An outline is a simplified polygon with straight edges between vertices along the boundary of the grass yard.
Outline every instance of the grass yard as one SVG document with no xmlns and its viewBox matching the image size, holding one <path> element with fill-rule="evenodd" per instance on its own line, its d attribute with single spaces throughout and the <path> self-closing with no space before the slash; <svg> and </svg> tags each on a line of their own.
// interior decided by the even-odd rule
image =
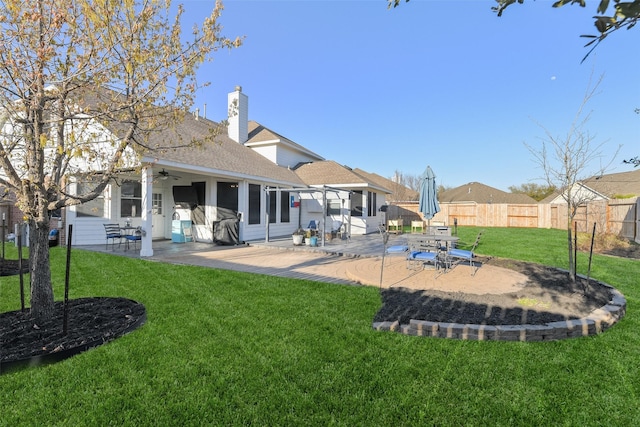
<svg viewBox="0 0 640 427">
<path fill-rule="evenodd" d="M 74 426 L 85 425 L 175 426 L 226 425 L 282 425 L 409 426 L 428 425 L 503 426 L 524 425 L 627 426 L 640 425 L 640 312 L 640 261 L 594 255 L 592 276 L 613 285 L 627 296 L 627 317 L 600 336 L 541 343 L 456 341 L 443 339 L 410 337 L 391 332 L 375 332 L 370 324 L 381 303 L 377 287 L 351 287 L 186 266 L 176 266 L 97 253 L 73 251 L 70 297 L 123 296 L 142 302 L 147 308 L 148 321 L 142 328 L 122 338 L 59 363 L 0 375 L 0 425 Z M 555 230 L 486 228 L 477 253 L 529 261 L 566 268 L 566 232 Z M 0 277 L 0 311 L 19 309 L 18 277 Z M 65 248 L 55 247 L 51 251 L 56 297 L 63 297 Z M 461 246 L 472 243 L 479 229 L 460 227 Z M 579 254 L 578 272 L 586 273 L 587 254 Z"/>
</svg>

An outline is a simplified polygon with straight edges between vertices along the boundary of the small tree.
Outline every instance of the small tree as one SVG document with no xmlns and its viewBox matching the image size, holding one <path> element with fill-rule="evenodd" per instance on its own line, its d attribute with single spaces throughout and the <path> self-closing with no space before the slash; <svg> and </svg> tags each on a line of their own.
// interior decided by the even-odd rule
<svg viewBox="0 0 640 427">
<path fill-rule="evenodd" d="M 570 126 L 565 136 L 557 137 L 543 127 L 546 137 L 542 139 L 542 147 L 535 147 L 525 144 L 533 156 L 535 161 L 543 171 L 543 177 L 549 187 L 555 187 L 560 189 L 563 198 L 567 205 L 567 223 L 568 257 L 571 281 L 575 281 L 575 269 L 572 230 L 573 221 L 579 207 L 594 199 L 593 193 L 584 190 L 577 185 L 586 178 L 604 173 L 606 166 L 600 165 L 597 171 L 588 172 L 592 162 L 602 158 L 601 149 L 605 142 L 595 143 L 595 138 L 585 128 L 590 116 L 584 110 L 588 102 L 594 95 L 600 81 L 597 84 L 587 90 L 573 121 Z"/>
<path fill-rule="evenodd" d="M 182 7 L 172 10 L 169 2 L 162 0 L 94 1 L 90 0 L 33 0 L 27 9 L 23 0 L 4 0 L 0 6 L 0 149 L 0 184 L 16 194 L 18 205 L 25 215 L 30 229 L 31 314 L 37 320 L 48 318 L 54 311 L 48 248 L 49 213 L 54 210 L 90 201 L 99 196 L 116 173 L 138 155 L 151 134 L 172 127 L 193 103 L 194 92 L 199 86 L 195 74 L 198 67 L 218 49 L 240 46 L 240 39 L 231 40 L 220 36 L 219 18 L 223 5 L 218 1 L 200 27 L 194 26 L 189 36 L 183 35 L 181 25 Z M 95 176 L 83 179 L 83 191 L 79 194 L 67 190 L 67 178 L 89 169 Z"/>
</svg>

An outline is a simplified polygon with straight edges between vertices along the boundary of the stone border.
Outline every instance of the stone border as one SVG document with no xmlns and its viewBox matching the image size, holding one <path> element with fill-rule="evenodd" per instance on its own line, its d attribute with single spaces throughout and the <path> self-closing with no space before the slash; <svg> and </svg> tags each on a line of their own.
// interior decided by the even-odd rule
<svg viewBox="0 0 640 427">
<path fill-rule="evenodd" d="M 622 319 L 626 313 L 626 300 L 623 294 L 610 285 L 597 281 L 595 282 L 610 289 L 610 301 L 602 307 L 594 310 L 586 317 L 572 320 L 551 322 L 539 325 L 530 324 L 520 325 L 486 325 L 437 322 L 410 319 L 409 324 L 401 324 L 397 321 L 391 322 L 373 322 L 373 329 L 380 331 L 394 331 L 407 335 L 469 340 L 520 341 L 553 341 L 570 338 L 595 335 L 602 333 Z"/>
</svg>

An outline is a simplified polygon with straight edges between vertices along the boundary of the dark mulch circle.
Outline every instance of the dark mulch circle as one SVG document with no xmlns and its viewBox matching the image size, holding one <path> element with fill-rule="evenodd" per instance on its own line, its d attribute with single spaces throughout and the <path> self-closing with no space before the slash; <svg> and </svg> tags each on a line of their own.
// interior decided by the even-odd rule
<svg viewBox="0 0 640 427">
<path fill-rule="evenodd" d="M 582 318 L 587 316 L 592 311 L 607 304 L 611 297 L 609 287 L 595 281 L 578 278 L 576 282 L 572 283 L 567 272 L 538 264 L 495 258 L 481 260 L 484 263 L 515 270 L 527 276 L 529 280 L 522 289 L 516 292 L 504 294 L 476 294 L 457 292 L 445 292 L 430 290 L 414 290 L 403 288 L 389 288 L 381 291 L 383 305 L 374 318 L 374 322 L 397 321 L 402 324 L 409 324 L 409 319 L 462 324 L 502 325 L 541 325 L 551 322 Z"/>
<path fill-rule="evenodd" d="M 15 260 L 5 259 L 0 258 L 0 276 L 8 276 L 17 275 L 20 273 L 19 264 L 19 260 Z M 22 270 L 23 274 L 27 274 L 29 271 L 29 259 L 22 259 Z"/>
<path fill-rule="evenodd" d="M 137 302 L 124 298 L 93 297 L 69 300 L 68 305 L 68 320 L 67 335 L 63 334 L 64 305 L 61 301 L 55 303 L 54 316 L 44 323 L 37 323 L 32 319 L 28 310 L 7 312 L 0 314 L 0 372 L 25 364 L 45 363 L 61 360 L 93 347 L 109 342 L 141 326 L 146 321 L 146 312 L 144 306 Z"/>
</svg>

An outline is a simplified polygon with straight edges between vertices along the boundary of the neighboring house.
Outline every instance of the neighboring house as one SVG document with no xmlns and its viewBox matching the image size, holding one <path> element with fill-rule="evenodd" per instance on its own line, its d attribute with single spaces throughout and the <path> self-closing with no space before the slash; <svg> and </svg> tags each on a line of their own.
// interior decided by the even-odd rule
<svg viewBox="0 0 640 427">
<path fill-rule="evenodd" d="M 584 202 L 613 199 L 624 198 L 640 197 L 640 169 L 635 169 L 631 171 L 595 176 L 582 181 L 575 184 L 573 188 L 572 193 L 578 201 Z M 541 201 L 541 203 L 558 204 L 565 204 L 566 202 L 561 192 L 555 192 Z"/>
<path fill-rule="evenodd" d="M 536 200 L 525 194 L 510 193 L 476 182 L 472 182 L 467 184 L 448 190 L 438 194 L 438 199 L 440 203 L 456 203 L 473 202 L 481 204 L 490 203 L 528 204 L 538 203 Z"/>
<path fill-rule="evenodd" d="M 105 242 L 103 223 L 129 223 L 144 230 L 141 245 L 141 256 L 153 256 L 152 240 L 173 238 L 176 224 L 182 221 L 192 223 L 193 239 L 209 243 L 216 240 L 214 229 L 222 219 L 239 218 L 239 241 L 248 241 L 289 235 L 300 226 L 306 227 L 309 220 L 324 220 L 328 232 L 335 222 L 354 222 L 351 234 L 363 234 L 376 230 L 378 206 L 384 203 L 388 190 L 336 163 L 327 161 L 317 154 L 254 121 L 248 121 L 248 100 L 239 86 L 228 97 L 230 109 L 234 111 L 222 133 L 220 124 L 189 113 L 176 127 L 151 135 L 147 141 L 139 163 L 131 164 L 109 184 L 101 196 L 90 202 L 64 209 L 65 228 L 73 224 L 73 245 L 101 244 Z M 103 133 L 101 140 L 118 140 L 119 130 L 116 125 L 94 123 L 93 127 Z M 70 177 L 69 191 L 80 194 L 87 181 Z M 190 141 L 205 141 L 197 146 L 190 145 Z M 97 165 L 86 165 L 95 171 Z"/>
</svg>

